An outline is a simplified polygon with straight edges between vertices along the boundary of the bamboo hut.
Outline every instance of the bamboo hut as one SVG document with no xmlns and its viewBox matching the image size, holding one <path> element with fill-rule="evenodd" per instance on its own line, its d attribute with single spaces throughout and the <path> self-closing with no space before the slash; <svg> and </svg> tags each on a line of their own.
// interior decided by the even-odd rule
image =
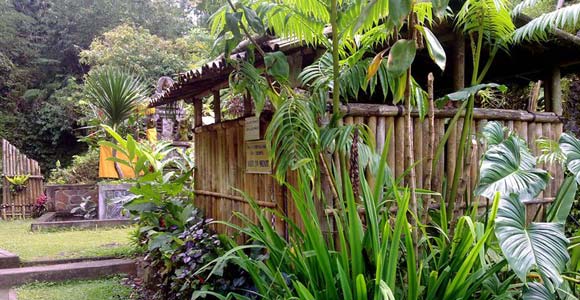
<svg viewBox="0 0 580 300">
<path fill-rule="evenodd" d="M 250 207 L 236 190 L 242 190 L 255 199 L 263 207 L 279 209 L 292 218 L 294 213 L 287 192 L 271 175 L 271 168 L 265 152 L 264 132 L 268 122 L 267 113 L 256 119 L 251 108 L 251 99 L 244 98 L 244 113 L 242 117 L 232 120 L 223 120 L 221 110 L 220 90 L 227 87 L 229 76 L 233 69 L 222 57 L 199 68 L 178 75 L 174 84 L 151 99 L 150 107 L 154 107 L 181 101 L 193 105 L 195 112 L 194 132 L 196 169 L 195 174 L 196 205 L 202 208 L 210 218 L 232 222 L 232 210 L 250 214 Z M 498 53 L 494 66 L 502 66 L 490 70 L 487 82 L 530 82 L 544 81 L 545 111 L 537 113 L 533 102 L 522 109 L 515 110 L 476 108 L 474 129 L 480 130 L 487 121 L 498 120 L 531 142 L 541 137 L 556 139 L 563 132 L 562 113 L 562 96 L 560 81 L 562 74 L 576 71 L 580 66 L 580 38 L 563 32 L 557 32 L 557 38 L 543 44 L 528 44 L 511 49 L 509 53 Z M 393 136 L 390 145 L 388 163 L 396 176 L 400 176 L 409 166 L 405 165 L 405 124 L 402 107 L 374 101 L 369 99 L 368 103 L 355 102 L 344 105 L 345 116 L 343 120 L 344 124 L 361 123 L 368 125 L 376 140 L 377 151 L 384 150 L 386 133 L 392 128 Z M 466 74 L 471 64 L 465 59 L 470 56 L 463 36 L 454 34 L 450 26 L 434 29 L 447 52 L 447 67 L 445 72 L 438 71 L 425 51 L 419 52 L 413 67 L 414 76 L 422 86 L 427 86 L 427 75 L 432 71 L 435 75 L 435 98 L 465 87 Z M 451 177 L 456 163 L 456 145 L 459 141 L 459 127 L 451 128 L 451 134 L 442 158 L 432 175 L 427 173 L 427 163 L 423 161 L 416 166 L 417 188 L 429 187 L 437 192 L 442 189 L 444 174 Z M 286 54 L 294 77 L 305 67 L 314 62 L 324 50 L 304 46 L 300 41 L 276 38 L 261 39 L 261 47 L 265 52 L 280 51 Z M 415 113 L 413 122 L 416 157 L 424 157 L 427 149 L 423 140 L 429 137 L 427 121 L 422 122 Z M 453 108 L 434 110 L 435 128 L 435 144 L 439 142 L 448 126 L 448 121 L 457 111 Z M 564 175 L 555 168 L 547 166 L 554 178 L 542 196 L 548 200 L 554 197 Z M 212 124 L 202 124 L 202 99 L 213 94 L 213 112 L 216 121 Z M 483 152 L 481 145 L 475 145 L 467 184 L 473 188 L 478 174 L 478 160 Z M 229 59 L 240 60 L 246 59 L 247 44 L 241 43 Z M 280 231 L 284 231 L 284 223 L 272 216 L 272 224 Z"/>
</svg>

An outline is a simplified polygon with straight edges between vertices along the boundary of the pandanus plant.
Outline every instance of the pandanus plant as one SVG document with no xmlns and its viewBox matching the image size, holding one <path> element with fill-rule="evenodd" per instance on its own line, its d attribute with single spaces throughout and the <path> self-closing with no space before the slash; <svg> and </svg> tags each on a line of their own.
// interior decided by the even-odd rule
<svg viewBox="0 0 580 300">
<path fill-rule="evenodd" d="M 85 84 L 85 92 L 92 106 L 101 120 L 102 124 L 109 126 L 116 132 L 132 115 L 136 113 L 138 107 L 146 97 L 147 89 L 142 83 L 139 78 L 135 77 L 129 73 L 115 68 L 107 68 L 109 67 L 91 72 L 87 77 Z M 114 162 L 115 168 L 119 178 L 123 178 L 123 173 L 118 163 Z M 112 157 L 116 158 L 116 150 L 113 149 Z"/>
</svg>

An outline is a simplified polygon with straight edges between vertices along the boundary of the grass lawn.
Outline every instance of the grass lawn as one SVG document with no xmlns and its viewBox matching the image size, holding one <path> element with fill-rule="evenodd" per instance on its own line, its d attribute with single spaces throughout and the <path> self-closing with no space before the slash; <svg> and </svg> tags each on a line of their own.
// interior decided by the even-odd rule
<svg viewBox="0 0 580 300">
<path fill-rule="evenodd" d="M 0 248 L 18 255 L 24 261 L 86 257 L 113 256 L 126 256 L 131 254 L 133 248 L 130 244 L 129 236 L 134 227 L 116 228 L 110 228 L 91 230 L 70 230 L 39 232 L 30 232 L 30 226 L 33 220 L 26 220 L 4 221 L 0 220 Z"/>
<path fill-rule="evenodd" d="M 129 287 L 122 285 L 119 277 L 105 279 L 88 281 L 69 281 L 61 283 L 36 283 L 22 286 L 16 289 L 18 300 L 95 300 L 116 300 L 129 299 L 132 291 Z"/>
</svg>

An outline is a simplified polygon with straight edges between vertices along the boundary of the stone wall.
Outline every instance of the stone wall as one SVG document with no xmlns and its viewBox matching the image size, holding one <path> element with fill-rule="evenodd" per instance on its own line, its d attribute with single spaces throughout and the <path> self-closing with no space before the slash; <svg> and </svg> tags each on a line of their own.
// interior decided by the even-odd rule
<svg viewBox="0 0 580 300">
<path fill-rule="evenodd" d="M 96 184 L 68 184 L 64 185 L 46 185 L 46 194 L 48 198 L 47 206 L 49 211 L 64 212 L 70 212 L 71 209 L 77 206 L 82 201 L 83 197 L 89 197 L 97 204 L 99 197 L 98 192 L 98 188 Z"/>
</svg>

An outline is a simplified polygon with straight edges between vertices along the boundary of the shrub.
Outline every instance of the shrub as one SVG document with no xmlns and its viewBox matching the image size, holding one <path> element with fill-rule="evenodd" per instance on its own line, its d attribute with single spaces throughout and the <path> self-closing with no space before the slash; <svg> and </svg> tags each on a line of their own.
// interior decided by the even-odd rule
<svg viewBox="0 0 580 300">
<path fill-rule="evenodd" d="M 47 210 L 46 204 L 48 200 L 48 198 L 45 194 L 41 194 L 36 200 L 32 210 L 32 216 L 33 218 L 37 218 L 43 215 Z"/>
<path fill-rule="evenodd" d="M 99 153 L 98 149 L 91 149 L 83 155 L 75 155 L 70 166 L 63 168 L 60 167 L 60 163 L 57 162 L 56 168 L 52 169 L 48 181 L 49 183 L 58 184 L 84 184 L 95 183 L 98 179 L 99 157 Z"/>
<path fill-rule="evenodd" d="M 193 206 L 191 174 L 193 165 L 187 153 L 178 150 L 165 143 L 153 145 L 138 142 L 129 134 L 125 140 L 108 127 L 104 128 L 114 137 L 118 143 L 100 142 L 113 148 L 129 159 L 119 162 L 133 169 L 134 173 L 143 175 L 133 180 L 135 184 L 130 190 L 133 196 L 125 197 L 125 209 L 138 218 L 138 230 L 137 245 L 146 253 L 145 260 L 146 268 L 149 273 L 145 279 L 145 285 L 151 290 L 155 290 L 154 299 L 192 299 L 194 293 L 201 290 L 221 294 L 226 294 L 234 291 L 239 294 L 248 294 L 252 291 L 248 274 L 234 264 L 226 262 L 215 268 L 203 268 L 225 254 L 226 250 L 219 238 L 210 228 L 211 220 L 206 220 L 200 212 Z M 176 157 L 167 158 L 169 153 L 177 153 Z M 147 158 L 135 160 L 136 157 Z"/>
</svg>

